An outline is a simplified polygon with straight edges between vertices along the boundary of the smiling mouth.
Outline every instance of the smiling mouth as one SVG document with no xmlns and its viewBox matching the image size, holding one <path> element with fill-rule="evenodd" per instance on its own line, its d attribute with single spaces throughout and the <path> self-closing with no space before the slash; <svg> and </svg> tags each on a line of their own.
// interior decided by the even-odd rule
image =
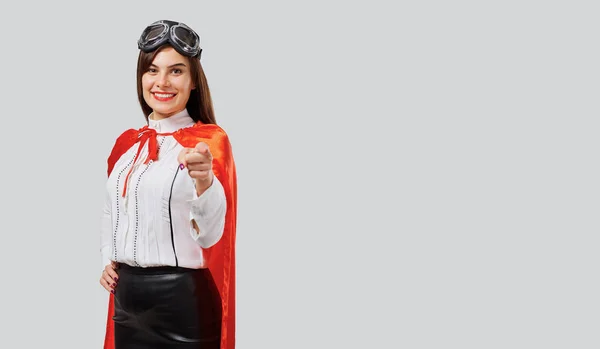
<svg viewBox="0 0 600 349">
<path fill-rule="evenodd" d="M 153 92 L 152 94 L 155 99 L 163 102 L 172 100 L 176 94 L 172 93 L 163 93 Z"/>
</svg>

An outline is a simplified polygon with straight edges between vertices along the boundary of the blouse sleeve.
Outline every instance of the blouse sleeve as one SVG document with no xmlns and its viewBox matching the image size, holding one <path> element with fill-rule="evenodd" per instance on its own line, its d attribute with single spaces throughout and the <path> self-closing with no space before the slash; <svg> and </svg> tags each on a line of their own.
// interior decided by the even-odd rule
<svg viewBox="0 0 600 349">
<path fill-rule="evenodd" d="M 217 243 L 223 234 L 227 205 L 224 189 L 217 176 L 214 176 L 213 182 L 210 187 L 203 192 L 199 197 L 194 189 L 194 197 L 191 201 L 190 218 L 190 224 L 194 220 L 198 227 L 198 231 L 191 229 L 192 238 L 203 248 L 208 248 Z"/>
<path fill-rule="evenodd" d="M 101 219 L 101 244 L 100 248 L 102 260 L 102 269 L 111 262 L 110 256 L 111 254 L 112 223 L 111 214 L 111 199 L 109 194 L 107 190 L 104 202 Z"/>
</svg>

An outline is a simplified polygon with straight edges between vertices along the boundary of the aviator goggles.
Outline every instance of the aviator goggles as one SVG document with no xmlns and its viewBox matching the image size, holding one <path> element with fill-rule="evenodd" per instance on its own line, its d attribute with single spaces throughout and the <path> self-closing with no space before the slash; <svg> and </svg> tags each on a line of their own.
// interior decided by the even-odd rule
<svg viewBox="0 0 600 349">
<path fill-rule="evenodd" d="M 200 47 L 200 39 L 197 33 L 183 23 L 166 20 L 160 20 L 149 25 L 142 33 L 138 41 L 138 48 L 144 52 L 150 52 L 162 45 L 168 42 L 181 54 L 190 57 L 197 57 L 199 60 L 202 50 Z"/>
</svg>

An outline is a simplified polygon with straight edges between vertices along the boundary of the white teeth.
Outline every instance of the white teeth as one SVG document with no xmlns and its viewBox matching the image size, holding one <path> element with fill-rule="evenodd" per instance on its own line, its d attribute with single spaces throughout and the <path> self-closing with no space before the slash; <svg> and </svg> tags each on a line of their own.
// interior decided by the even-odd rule
<svg viewBox="0 0 600 349">
<path fill-rule="evenodd" d="M 174 96 L 174 94 L 165 94 L 155 93 L 155 97 L 156 96 L 160 98 L 169 98 Z"/>
</svg>

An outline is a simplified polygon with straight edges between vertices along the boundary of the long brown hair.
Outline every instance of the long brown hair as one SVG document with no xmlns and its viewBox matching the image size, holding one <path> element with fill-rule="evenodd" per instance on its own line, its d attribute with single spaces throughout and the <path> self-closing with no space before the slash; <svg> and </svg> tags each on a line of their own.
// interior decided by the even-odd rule
<svg viewBox="0 0 600 349">
<path fill-rule="evenodd" d="M 190 64 L 190 71 L 193 82 L 196 88 L 192 90 L 186 105 L 187 110 L 192 119 L 196 122 L 200 121 L 205 124 L 216 124 L 211 96 L 206 77 L 203 70 L 199 58 L 186 57 Z M 170 45 L 166 44 L 151 52 L 147 53 L 140 51 L 138 58 L 137 69 L 137 87 L 138 99 L 145 116 L 146 120 L 153 111 L 144 99 L 143 95 L 142 80 L 142 76 L 149 68 L 157 54 L 166 47 L 170 47 Z"/>
</svg>

